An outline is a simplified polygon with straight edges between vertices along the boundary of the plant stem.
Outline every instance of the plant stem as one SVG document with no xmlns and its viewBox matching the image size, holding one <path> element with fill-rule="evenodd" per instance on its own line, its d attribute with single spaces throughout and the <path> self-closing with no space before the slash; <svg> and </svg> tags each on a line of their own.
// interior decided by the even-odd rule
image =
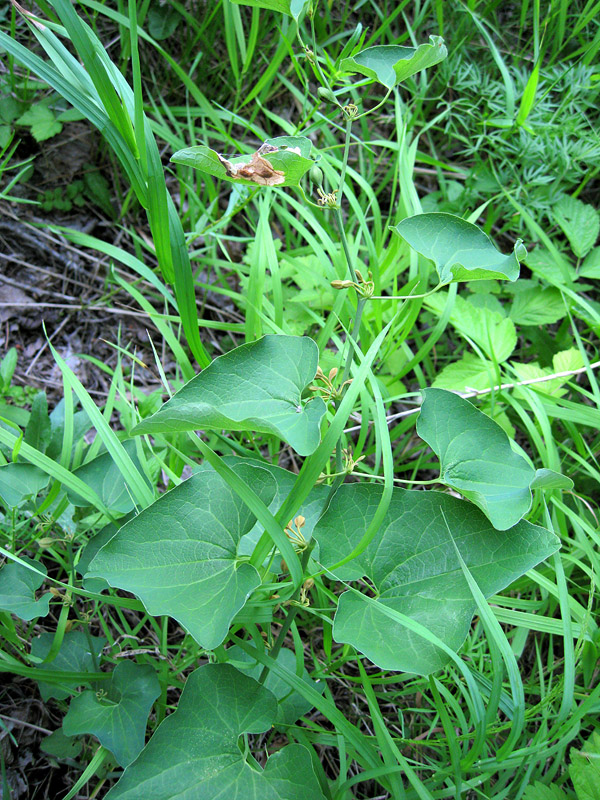
<svg viewBox="0 0 600 800">
<path fill-rule="evenodd" d="M 271 658 L 275 660 L 279 653 L 289 630 L 298 612 L 298 605 L 292 605 L 286 617 L 278 634 L 275 642 L 270 652 Z M 303 575 L 307 566 L 309 558 L 315 543 L 312 538 L 303 552 L 301 560 L 301 566 Z M 265 666 L 262 671 L 258 683 L 263 684 L 269 672 L 269 667 Z M 301 593 L 302 587 L 302 583 L 294 592 L 289 602 L 297 600 Z"/>
</svg>

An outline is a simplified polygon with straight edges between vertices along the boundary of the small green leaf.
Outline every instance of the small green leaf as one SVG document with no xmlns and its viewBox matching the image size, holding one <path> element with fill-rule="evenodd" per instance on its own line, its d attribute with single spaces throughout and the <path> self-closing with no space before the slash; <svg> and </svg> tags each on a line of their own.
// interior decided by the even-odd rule
<svg viewBox="0 0 600 800">
<path fill-rule="evenodd" d="M 301 455 L 310 455 L 318 446 L 320 439 L 320 423 L 325 411 L 325 403 L 318 397 L 304 403 L 300 400 L 302 392 L 315 376 L 318 362 L 318 348 L 313 340 L 303 337 L 268 335 L 254 342 L 242 345 L 215 360 L 181 389 L 154 415 L 138 424 L 133 430 L 133 434 L 160 433 L 211 428 L 240 431 L 252 430 L 276 435 L 288 443 Z"/>
<path fill-rule="evenodd" d="M 534 783 L 527 786 L 521 800 L 569 800 L 569 796 L 559 787 L 554 784 L 549 786 L 547 786 L 536 780 Z"/>
<path fill-rule="evenodd" d="M 37 393 L 33 399 L 30 417 L 24 435 L 24 441 L 44 454 L 51 438 L 51 424 L 48 412 L 46 393 L 42 391 Z"/>
<path fill-rule="evenodd" d="M 381 45 L 367 48 L 351 57 L 343 59 L 340 63 L 340 71 L 344 73 L 361 74 L 391 89 L 417 72 L 434 65 L 446 58 L 447 49 L 441 36 L 430 36 L 430 44 L 421 44 L 417 48 L 394 45 Z"/>
<path fill-rule="evenodd" d="M 35 568 L 44 575 L 39 575 L 21 564 L 12 561 L 4 565 L 0 570 L 0 610 L 7 611 L 14 614 L 22 619 L 29 621 L 38 617 L 45 617 L 49 612 L 50 593 L 46 593 L 35 601 L 35 592 L 42 584 L 47 571 L 44 565 L 40 563 L 27 558 L 20 559 Z"/>
<path fill-rule="evenodd" d="M 580 351 L 576 347 L 554 354 L 551 368 L 541 368 L 537 362 L 532 362 L 525 364 L 517 362 L 510 363 L 520 382 L 542 378 L 559 373 L 569 373 L 579 369 L 585 365 Z M 528 389 L 557 397 L 565 395 L 567 390 L 562 388 L 574 376 L 568 374 L 528 385 Z M 523 396 L 518 386 L 515 390 L 516 395 Z"/>
<path fill-rule="evenodd" d="M 506 256 L 499 252 L 486 234 L 477 226 L 455 215 L 439 212 L 432 212 L 406 218 L 392 229 L 414 249 L 425 257 L 433 261 L 442 284 L 458 281 L 466 281 L 496 278 L 514 281 L 519 277 L 520 262 L 526 255 L 526 251 L 520 239 L 516 241 L 512 254 Z"/>
<path fill-rule="evenodd" d="M 250 800 L 325 800 L 313 770 L 309 752 L 301 745 L 293 744 L 285 746 L 269 758 L 264 770 L 247 762 L 238 744 L 241 733 L 261 733 L 268 730 L 277 713 L 277 702 L 271 692 L 228 664 L 206 664 L 188 677 L 176 711 L 164 720 L 135 762 L 128 767 L 119 781 L 106 795 L 106 800 L 140 800 L 141 796 L 158 800 L 199 800 L 205 798 Z"/>
<path fill-rule="evenodd" d="M 114 461 L 110 453 L 105 452 L 75 470 L 73 474 L 89 486 L 102 500 L 106 507 L 116 514 L 125 514 L 131 511 L 135 504 L 121 471 Z M 125 450 L 139 471 L 140 475 L 144 473 L 137 457 L 135 440 L 128 440 L 122 444 Z M 67 495 L 71 503 L 79 507 L 89 507 L 89 502 L 67 486 Z"/>
<path fill-rule="evenodd" d="M 513 451 L 508 438 L 500 426 L 476 408 L 470 402 L 451 392 L 431 388 L 424 390 L 424 399 L 417 423 L 417 433 L 439 457 L 441 470 L 440 481 L 458 491 L 480 507 L 497 530 L 506 530 L 515 525 L 531 507 L 531 483 L 536 472 L 524 458 Z"/>
<path fill-rule="evenodd" d="M 99 698 L 96 692 L 86 690 L 72 700 L 67 714 L 63 720 L 63 731 L 68 736 L 92 734 L 98 738 L 102 745 L 111 751 L 121 766 L 127 766 L 136 758 L 144 746 L 145 733 L 148 716 L 155 700 L 160 694 L 160 685 L 154 668 L 149 665 L 140 665 L 127 661 L 120 661 L 114 669 L 106 698 Z"/>
<path fill-rule="evenodd" d="M 308 157 L 311 145 L 310 139 L 300 136 L 295 137 L 287 136 L 267 140 L 265 144 L 277 147 L 277 151 L 264 153 L 261 158 L 269 162 L 274 170 L 284 174 L 276 176 L 275 182 L 263 182 L 261 178 L 249 179 L 228 174 L 224 158 L 234 170 L 250 165 L 252 155 L 244 155 L 226 158 L 203 144 L 177 151 L 171 158 L 172 162 L 192 167 L 212 176 L 232 183 L 255 187 L 260 185 L 297 186 L 304 174 L 314 166 L 314 161 Z M 300 153 L 294 152 L 292 148 L 300 149 Z"/>
<path fill-rule="evenodd" d="M 564 301 L 562 293 L 557 289 L 553 287 L 542 288 L 540 285 L 516 292 L 510 310 L 510 317 L 516 324 L 527 325 L 542 325 L 555 323 L 567 315 L 567 307 Z"/>
<path fill-rule="evenodd" d="M 38 142 L 46 140 L 60 133 L 62 129 L 62 124 L 56 120 L 54 113 L 47 107 L 38 103 L 33 106 L 17 119 L 15 124 L 30 127 L 32 137 Z"/>
<path fill-rule="evenodd" d="M 600 732 L 594 730 L 580 751 L 571 748 L 570 753 L 571 764 L 569 770 L 569 774 L 577 795 L 577 800 L 597 800 L 600 783 Z"/>
<path fill-rule="evenodd" d="M 193 476 L 161 497 L 120 529 L 98 553 L 91 563 L 87 577 L 102 577 L 111 585 L 133 593 L 141 599 L 150 614 L 171 616 L 179 621 L 204 648 L 211 649 L 222 643 L 233 618 L 243 606 L 251 592 L 261 583 L 255 567 L 237 557 L 239 540 L 255 525 L 255 518 L 237 494 L 213 471 L 204 471 Z M 275 493 L 275 481 L 267 470 L 243 464 L 232 468 L 268 506 Z"/>
<path fill-rule="evenodd" d="M 466 300 L 460 296 L 456 296 L 450 318 L 450 322 L 462 336 L 478 345 L 490 361 L 501 363 L 507 360 L 512 353 L 517 343 L 517 336 L 514 322 L 510 319 L 485 307 L 479 307 L 471 302 L 472 297 Z M 438 292 L 425 300 L 425 304 L 438 316 L 442 315 L 446 302 L 446 293 Z"/>
<path fill-rule="evenodd" d="M 556 221 L 563 231 L 568 240 L 573 251 L 577 258 L 582 258 L 586 256 L 595 244 L 600 232 L 600 215 L 594 207 L 579 200 L 568 196 L 564 196 L 552 207 L 552 212 Z"/>
<path fill-rule="evenodd" d="M 600 279 L 600 247 L 596 247 L 591 250 L 585 259 L 578 273 L 578 277 L 581 277 L 589 279 Z"/>
<path fill-rule="evenodd" d="M 17 507 L 25 498 L 34 497 L 49 484 L 49 475 L 34 465 L 26 463 L 10 463 L 0 466 L 0 499 L 10 508 Z"/>
<path fill-rule="evenodd" d="M 162 3 L 158 0 L 150 5 L 147 16 L 148 26 L 148 32 L 153 39 L 160 41 L 169 37 L 174 33 L 178 25 L 182 20 L 181 14 L 172 6 Z"/>
<path fill-rule="evenodd" d="M 53 660 L 46 664 L 38 664 L 37 668 L 43 670 L 73 672 L 95 672 L 94 655 L 97 660 L 107 641 L 101 637 L 88 636 L 82 631 L 67 631 L 64 636 L 59 652 Z M 38 679 L 38 686 L 42 699 L 46 702 L 51 698 L 62 700 L 71 696 L 80 683 L 65 679 L 64 683 L 48 682 Z M 46 658 L 54 640 L 54 633 L 43 633 L 38 637 L 33 639 L 31 645 L 31 655 L 42 660 Z M 90 649 L 90 643 L 93 649 L 93 655 Z"/>
<path fill-rule="evenodd" d="M 458 551 L 486 597 L 497 593 L 559 548 L 559 540 L 553 533 L 524 521 L 505 532 L 496 531 L 476 506 L 440 492 L 394 489 L 389 508 L 376 535 L 362 554 L 348 564 L 332 571 L 340 580 L 353 581 L 367 576 L 375 591 L 375 599 L 362 597 L 352 590 L 342 594 L 334 621 L 333 635 L 336 641 L 351 644 L 381 668 L 427 675 L 443 667 L 449 660 L 449 656 L 432 642 L 407 627 L 396 616 L 400 614 L 425 627 L 453 650 L 458 650 L 466 638 L 476 605 L 460 564 Z M 315 528 L 314 535 L 320 546 L 320 563 L 327 568 L 342 560 L 359 542 L 368 528 L 381 500 L 382 487 L 372 484 L 355 483 L 341 486 Z"/>
<path fill-rule="evenodd" d="M 482 360 L 479 356 L 472 353 L 465 353 L 461 358 L 445 367 L 437 375 L 433 383 L 433 387 L 455 391 L 464 392 L 473 389 L 480 390 L 488 388 L 495 383 L 495 377 L 494 366 L 491 362 Z"/>
<path fill-rule="evenodd" d="M 66 736 L 61 726 L 40 741 L 40 749 L 44 752 L 59 759 L 72 759 L 77 757 L 80 753 L 83 746 L 81 742 L 75 738 Z"/>
<path fill-rule="evenodd" d="M 534 478 L 530 484 L 531 488 L 570 490 L 573 488 L 574 484 L 570 478 L 547 468 L 536 469 Z"/>
</svg>

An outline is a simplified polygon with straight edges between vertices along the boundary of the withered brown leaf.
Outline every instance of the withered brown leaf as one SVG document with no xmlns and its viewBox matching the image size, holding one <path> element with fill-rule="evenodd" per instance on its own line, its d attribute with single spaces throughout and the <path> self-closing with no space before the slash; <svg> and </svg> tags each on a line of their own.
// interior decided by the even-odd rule
<svg viewBox="0 0 600 800">
<path fill-rule="evenodd" d="M 263 158 L 261 154 L 276 152 L 277 148 L 265 143 L 257 151 L 252 154 L 250 162 L 239 164 L 233 164 L 218 154 L 219 161 L 224 165 L 228 176 L 235 179 L 242 178 L 253 182 L 259 185 L 270 186 L 278 185 L 284 183 L 285 179 L 285 173 L 274 169 L 270 162 Z"/>
</svg>

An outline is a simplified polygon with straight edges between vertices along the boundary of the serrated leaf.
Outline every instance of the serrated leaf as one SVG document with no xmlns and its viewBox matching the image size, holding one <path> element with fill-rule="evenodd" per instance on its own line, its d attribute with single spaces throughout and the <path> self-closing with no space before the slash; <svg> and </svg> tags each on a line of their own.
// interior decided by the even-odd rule
<svg viewBox="0 0 600 800">
<path fill-rule="evenodd" d="M 463 392 L 472 389 L 482 390 L 494 385 L 494 365 L 490 362 L 484 361 L 478 356 L 472 353 L 465 353 L 460 359 L 443 368 L 437 375 L 432 387 Z"/>
<path fill-rule="evenodd" d="M 120 661 L 114 669 L 106 698 L 99 698 L 96 692 L 87 690 L 72 699 L 69 710 L 63 720 L 63 731 L 68 736 L 92 734 L 98 738 L 102 745 L 111 751 L 121 766 L 126 766 L 133 761 L 144 747 L 145 731 L 148 717 L 154 701 L 160 694 L 160 685 L 154 668 L 149 665 L 140 665 L 127 661 Z"/>
<path fill-rule="evenodd" d="M 453 393 L 440 389 L 431 388 L 424 390 L 424 399 L 417 423 L 417 433 L 432 449 L 440 459 L 440 481 L 458 491 L 478 506 L 497 530 L 506 530 L 514 526 L 531 507 L 531 484 L 536 472 L 524 458 L 513 451 L 508 438 L 502 428 L 466 400 Z"/>
<path fill-rule="evenodd" d="M 514 281 L 518 278 L 520 270 L 520 262 L 526 255 L 526 251 L 520 239 L 516 241 L 512 254 L 506 256 L 499 252 L 487 235 L 477 226 L 457 216 L 442 212 L 432 212 L 406 218 L 392 229 L 414 249 L 422 255 L 434 262 L 441 283 L 445 284 L 455 281 L 467 281 L 498 278 Z"/>
<path fill-rule="evenodd" d="M 570 753 L 571 764 L 569 770 L 569 775 L 573 784 L 578 800 L 597 800 L 600 783 L 600 733 L 594 730 L 580 751 L 571 748 Z"/>
<path fill-rule="evenodd" d="M 553 207 L 552 211 L 555 219 L 563 231 L 568 240 L 573 251 L 577 258 L 584 258 L 594 245 L 600 232 L 600 216 L 594 207 L 574 198 L 564 195 Z"/>
<path fill-rule="evenodd" d="M 559 290 L 553 287 L 542 288 L 541 286 L 535 286 L 515 294 L 510 310 L 510 317 L 516 324 L 527 325 L 542 325 L 555 323 L 567 315 L 567 307 Z"/>
<path fill-rule="evenodd" d="M 541 368 L 537 362 L 525 364 L 517 362 L 511 362 L 511 366 L 520 381 L 531 381 L 540 378 L 544 378 L 557 373 L 572 372 L 584 366 L 582 356 L 579 350 L 574 348 L 554 354 L 552 368 Z M 538 392 L 556 397 L 561 397 L 566 394 L 566 390 L 562 388 L 573 377 L 569 375 L 528 384 L 527 388 Z M 523 396 L 522 392 L 518 386 L 515 390 L 515 396 Z"/>
<path fill-rule="evenodd" d="M 21 564 L 12 561 L 5 564 L 0 570 L 0 610 L 7 611 L 27 621 L 40 617 L 45 617 L 49 612 L 50 593 L 46 593 L 37 600 L 35 598 L 35 592 L 42 584 L 47 571 L 44 565 L 23 556 L 21 560 L 36 568 L 43 575 L 39 575 Z"/>
<path fill-rule="evenodd" d="M 254 342 L 242 345 L 215 360 L 181 389 L 155 414 L 139 423 L 133 430 L 133 434 L 159 433 L 201 429 L 249 430 L 276 435 L 288 443 L 301 455 L 310 455 L 318 446 L 320 439 L 320 423 L 325 411 L 325 403 L 318 397 L 306 402 L 301 401 L 301 393 L 315 376 L 318 362 L 318 348 L 313 340 L 303 337 L 268 335 Z"/>
<path fill-rule="evenodd" d="M 29 127 L 33 138 L 38 142 L 44 141 L 60 133 L 62 129 L 62 124 L 56 120 L 54 113 L 46 106 L 39 104 L 35 104 L 16 120 L 16 124 Z"/>
<path fill-rule="evenodd" d="M 461 335 L 477 344 L 490 360 L 495 360 L 499 363 L 506 361 L 513 351 L 517 343 L 516 328 L 512 320 L 486 308 L 477 307 L 467 300 L 457 295 L 450 317 L 450 322 Z M 438 292 L 425 300 L 425 305 L 438 315 L 442 315 L 446 300 L 445 293 Z"/>
<path fill-rule="evenodd" d="M 255 518 L 237 494 L 215 472 L 207 471 L 193 476 L 161 497 L 124 526 L 99 552 L 91 563 L 87 577 L 102 577 L 112 586 L 131 592 L 140 598 L 151 615 L 170 615 L 179 621 L 204 648 L 211 649 L 222 643 L 233 618 L 243 606 L 251 592 L 261 583 L 257 569 L 238 557 L 239 540 L 255 525 Z M 233 469 L 268 506 L 276 491 L 275 480 L 266 470 L 241 464 Z"/>
<path fill-rule="evenodd" d="M 581 277 L 591 279 L 600 279 L 600 247 L 596 247 L 590 251 L 582 265 L 578 273 L 578 277 Z"/>
<path fill-rule="evenodd" d="M 74 672 L 95 672 L 94 656 L 97 660 L 107 640 L 101 637 L 88 636 L 82 631 L 67 631 L 64 636 L 59 652 L 53 660 L 46 664 L 38 664 L 37 668 L 43 670 Z M 62 683 L 52 682 L 47 682 L 38 679 L 38 687 L 42 698 L 45 702 L 51 698 L 62 700 L 71 696 L 76 688 L 81 685 L 79 681 L 66 680 Z M 45 659 L 49 652 L 54 640 L 54 633 L 43 633 L 38 637 L 33 639 L 31 645 L 31 655 L 40 659 Z"/>
<path fill-rule="evenodd" d="M 309 158 L 311 143 L 309 139 L 301 136 L 295 137 L 286 136 L 266 140 L 265 144 L 279 147 L 277 151 L 263 154 L 261 158 L 266 159 L 274 170 L 283 173 L 283 180 L 279 183 L 271 184 L 283 187 L 290 186 L 297 186 L 302 178 L 315 162 Z M 237 184 L 249 186 L 270 185 L 262 184 L 258 181 L 229 175 L 226 167 L 218 153 L 205 145 L 199 145 L 177 151 L 171 158 L 172 162 L 192 167 L 211 176 Z M 251 155 L 242 155 L 225 159 L 236 169 L 242 166 L 250 165 Z M 291 148 L 299 148 L 301 153 L 294 152 Z"/>
<path fill-rule="evenodd" d="M 34 497 L 49 484 L 49 475 L 34 465 L 26 463 L 10 463 L 0 466 L 0 499 L 10 508 L 17 507 L 25 498 Z"/>
<path fill-rule="evenodd" d="M 110 453 L 105 452 L 75 470 L 73 474 L 85 483 L 101 498 L 104 505 L 117 515 L 126 514 L 132 510 L 135 504 L 121 471 L 113 459 Z M 137 457 L 136 444 L 132 439 L 123 443 L 123 447 L 135 465 L 140 475 L 145 475 Z M 73 489 L 66 487 L 67 495 L 71 503 L 79 507 L 89 507 L 89 501 L 79 495 Z"/>
<path fill-rule="evenodd" d="M 430 44 L 420 44 L 417 48 L 394 45 L 381 45 L 367 48 L 352 56 L 341 60 L 339 69 L 342 73 L 361 74 L 391 89 L 417 72 L 434 65 L 445 59 L 447 55 L 447 49 L 442 38 L 438 36 L 430 36 Z"/>
<path fill-rule="evenodd" d="M 127 768 L 116 786 L 109 791 L 105 800 L 140 800 L 140 790 L 143 785 L 143 796 L 157 800 L 199 800 L 203 798 L 234 798 L 242 800 L 324 800 L 307 750 L 299 744 L 287 745 L 269 758 L 264 769 L 250 767 L 237 744 L 241 733 L 260 733 L 268 730 L 277 713 L 277 702 L 272 693 L 252 679 L 227 664 L 206 664 L 188 677 L 176 711 L 163 721 L 136 761 Z"/>
<path fill-rule="evenodd" d="M 498 592 L 559 548 L 559 540 L 553 533 L 523 521 L 504 533 L 496 531 L 477 507 L 441 492 L 394 489 L 390 505 L 377 534 L 360 556 L 333 572 L 339 579 L 349 581 L 367 576 L 377 594 L 375 600 L 348 591 L 341 596 L 334 621 L 333 636 L 336 641 L 351 644 L 381 668 L 427 675 L 443 667 L 449 659 L 446 653 L 392 617 L 399 613 L 424 626 L 453 650 L 458 650 L 466 637 L 476 606 L 457 555 L 458 551 L 486 597 Z M 381 499 L 382 486 L 355 483 L 341 486 L 314 530 L 314 536 L 320 544 L 320 563 L 329 568 L 345 557 L 365 534 Z"/>
<path fill-rule="evenodd" d="M 547 786 L 538 781 L 537 781 L 527 786 L 523 795 L 523 800 L 569 800 L 568 796 L 562 789 L 555 785 Z"/>
</svg>

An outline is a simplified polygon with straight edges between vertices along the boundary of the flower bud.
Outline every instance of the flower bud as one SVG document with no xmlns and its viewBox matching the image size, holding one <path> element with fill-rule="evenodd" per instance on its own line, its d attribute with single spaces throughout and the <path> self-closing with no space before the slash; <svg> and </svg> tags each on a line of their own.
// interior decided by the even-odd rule
<svg viewBox="0 0 600 800">
<path fill-rule="evenodd" d="M 323 172 L 321 168 L 315 165 L 310 169 L 309 173 L 309 177 L 310 181 L 320 187 L 322 185 L 324 177 Z"/>
<path fill-rule="evenodd" d="M 338 101 L 335 96 L 331 90 L 325 87 L 319 87 L 317 90 L 318 96 L 322 99 L 339 105 Z"/>
</svg>

